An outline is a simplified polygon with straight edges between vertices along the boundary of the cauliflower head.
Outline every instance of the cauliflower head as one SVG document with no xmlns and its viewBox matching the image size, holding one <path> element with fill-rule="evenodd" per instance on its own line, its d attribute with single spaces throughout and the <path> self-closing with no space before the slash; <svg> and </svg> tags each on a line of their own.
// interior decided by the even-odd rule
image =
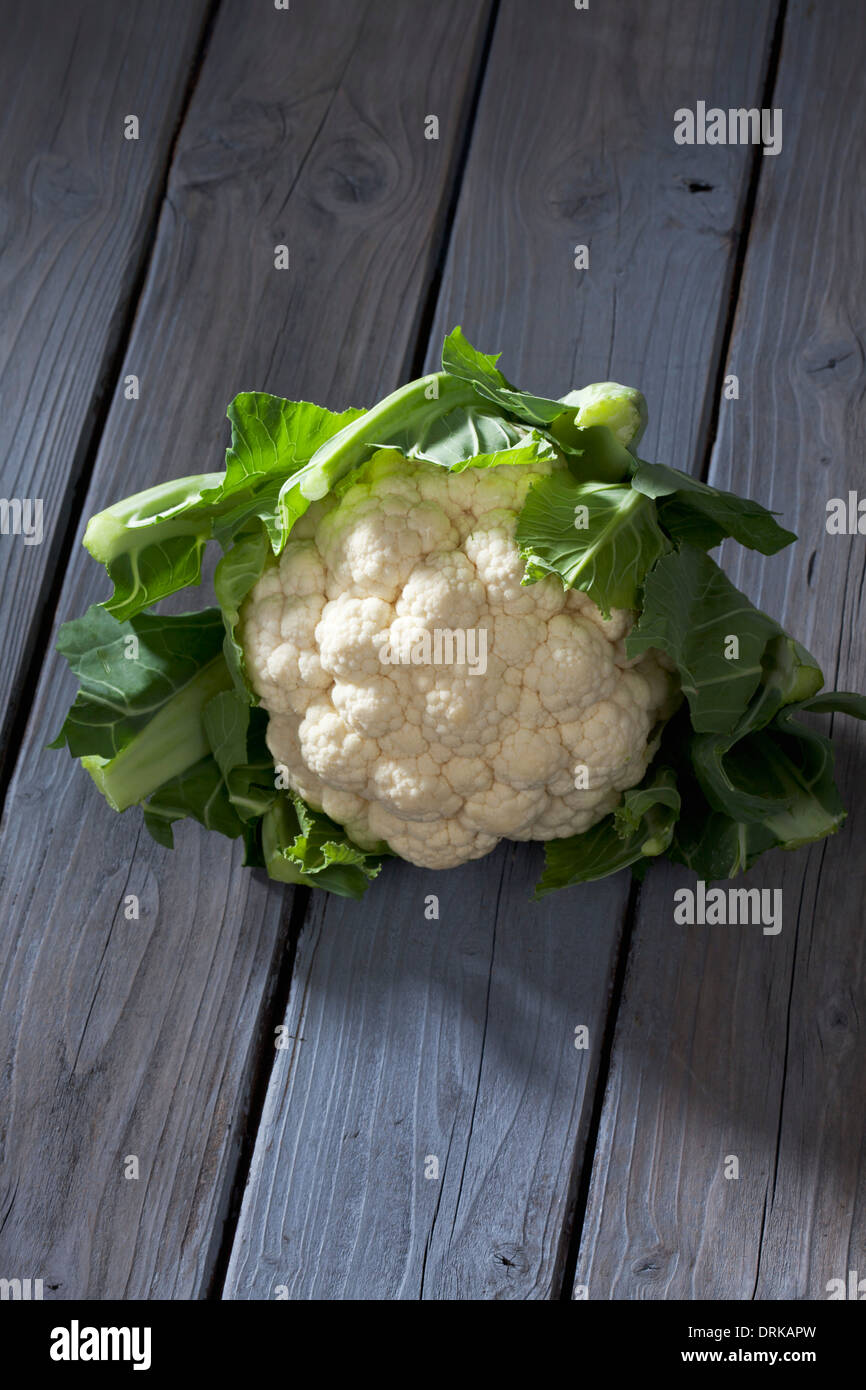
<svg viewBox="0 0 866 1390">
<path fill-rule="evenodd" d="M 289 787 L 334 820 L 364 849 L 382 844 L 419 867 L 446 868 L 487 854 L 501 838 L 549 840 L 583 832 L 613 809 L 623 791 L 639 783 L 658 744 L 650 735 L 675 703 L 672 679 L 655 652 L 629 661 L 623 643 L 635 615 L 615 609 L 607 620 L 584 592 L 565 590 L 556 575 L 523 586 L 524 564 L 515 541 L 516 520 L 531 484 L 558 466 L 554 462 L 449 471 L 429 462 L 410 462 L 394 451 L 381 450 L 341 490 L 309 509 L 279 558 L 267 567 L 243 604 L 240 629 L 249 680 L 269 715 L 268 746 Z"/>
</svg>

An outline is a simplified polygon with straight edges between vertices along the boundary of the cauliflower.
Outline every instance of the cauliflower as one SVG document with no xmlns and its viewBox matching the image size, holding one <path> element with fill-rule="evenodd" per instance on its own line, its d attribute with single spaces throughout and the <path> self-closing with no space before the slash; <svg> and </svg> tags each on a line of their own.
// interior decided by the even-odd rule
<svg viewBox="0 0 866 1390">
<path fill-rule="evenodd" d="M 81 685 L 53 748 L 66 744 L 116 812 L 140 804 L 149 833 L 161 846 L 173 845 L 173 823 L 187 817 L 244 844 L 246 862 L 276 879 L 358 899 L 380 872 L 388 849 L 420 867 L 445 868 L 486 855 L 501 838 L 547 842 L 536 897 L 668 856 L 706 879 L 732 878 L 772 847 L 793 848 L 835 832 L 846 817 L 833 782 L 829 742 L 793 718 L 798 710 L 866 717 L 866 696 L 821 690 L 824 674 L 807 650 L 738 591 L 707 552 L 727 537 L 769 556 L 796 539 L 763 506 L 636 454 L 648 415 L 640 390 L 613 382 L 594 383 L 556 398 L 519 390 L 456 327 L 443 343 L 442 368 L 406 383 L 366 409 L 332 410 L 255 391 L 241 392 L 227 408 L 233 432 L 225 470 L 159 483 L 90 517 L 83 542 L 113 581 L 112 596 L 61 627 L 57 643 Z M 218 607 L 166 614 L 160 602 L 201 581 L 203 553 L 211 540 L 223 549 L 213 580 Z"/>
<path fill-rule="evenodd" d="M 419 866 L 441 870 L 487 854 L 501 838 L 551 840 L 584 831 L 611 811 L 623 791 L 641 781 L 656 745 L 650 734 L 674 707 L 673 681 L 652 651 L 629 662 L 623 642 L 635 618 L 630 610 L 613 610 L 607 619 L 583 592 L 566 589 L 554 574 L 528 586 L 514 533 L 530 485 L 561 466 L 556 460 L 450 472 L 430 462 L 410 462 L 392 450 L 379 450 L 330 505 L 316 504 L 278 559 L 268 564 L 242 606 L 239 632 L 250 682 L 269 715 L 267 745 L 290 785 L 309 804 L 340 823 L 362 847 L 384 841 L 394 853 Z"/>
</svg>

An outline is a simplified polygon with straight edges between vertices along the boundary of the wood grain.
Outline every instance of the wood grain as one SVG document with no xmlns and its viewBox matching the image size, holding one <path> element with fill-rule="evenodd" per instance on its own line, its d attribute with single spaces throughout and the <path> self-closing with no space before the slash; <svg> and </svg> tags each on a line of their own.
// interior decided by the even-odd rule
<svg viewBox="0 0 866 1390">
<path fill-rule="evenodd" d="M 526 901 L 541 864 L 537 847 L 502 847 L 489 859 L 436 875 L 391 866 L 360 905 L 317 901 L 302 936 L 285 1026 L 293 1045 L 275 1063 L 225 1289 L 227 1298 L 556 1298 L 628 891 L 625 877 L 564 893 L 537 907 Z M 577 12 L 555 3 L 501 5 L 428 353 L 432 367 L 444 332 L 458 321 L 484 351 L 506 350 L 502 366 L 511 378 L 549 394 L 598 378 L 640 382 L 650 401 L 649 448 L 682 467 L 700 463 L 749 166 L 740 150 L 714 151 L 711 191 L 695 195 L 687 182 L 707 176 L 706 151 L 683 156 L 673 142 L 673 112 L 693 85 L 755 102 L 761 90 L 772 20 L 770 5 L 679 5 L 658 3 Z M 573 246 L 590 243 L 590 272 L 575 272 Z M 425 895 L 439 895 L 439 922 L 424 920 Z M 588 1026 L 590 1049 L 576 1051 L 574 1029 Z M 439 1179 L 424 1178 L 427 1157 L 438 1158 Z"/>
<path fill-rule="evenodd" d="M 764 937 L 760 927 L 676 927 L 672 921 L 673 890 L 695 881 L 673 867 L 651 874 L 642 893 L 615 1043 L 577 1278 L 593 1298 L 824 1299 L 829 1281 L 863 1269 L 866 1232 L 866 1077 L 862 1066 L 866 1012 L 862 787 L 866 757 L 864 728 L 837 716 L 834 725 L 840 788 L 851 815 L 841 834 L 806 853 L 768 856 L 742 880 L 748 886 L 783 889 L 784 917 L 781 935 Z M 866 266 L 861 230 L 866 213 L 866 159 L 859 134 L 866 112 L 862 80 L 862 10 L 837 0 L 819 7 L 796 2 L 788 9 L 773 105 L 784 110 L 783 154 L 760 160 L 760 182 L 727 370 L 740 376 L 740 400 L 724 403 L 710 480 L 775 506 L 800 537 L 796 546 L 769 560 L 731 548 L 722 559 L 736 583 L 805 642 L 823 664 L 829 687 L 866 690 L 864 538 L 827 535 L 825 502 L 862 486 L 865 439 L 862 288 Z M 739 1157 L 739 1180 L 724 1178 L 728 1154 Z"/>
<path fill-rule="evenodd" d="M 262 1036 L 286 935 L 290 894 L 245 871 L 224 842 L 186 825 L 174 856 L 149 842 L 135 810 L 121 819 L 109 813 L 79 768 L 43 745 L 58 726 L 74 683 L 48 658 L 8 799 L 0 876 L 0 1056 L 0 1272 L 45 1279 L 46 1297 L 201 1297 L 212 1276 L 258 1059 L 273 1040 Z M 227 437 L 224 406 L 238 390 L 253 386 L 340 404 L 376 398 L 403 373 L 436 255 L 438 231 L 454 173 L 462 115 L 472 87 L 487 6 L 482 3 L 382 7 L 328 0 L 284 10 L 232 1 L 222 6 L 174 159 L 149 272 L 121 371 L 140 375 L 140 400 L 113 399 L 83 513 L 162 477 L 217 468 Z M 105 576 L 77 551 L 59 601 L 60 618 L 75 615 L 106 591 Z M 440 116 L 440 141 L 424 141 L 424 118 L 431 110 Z M 274 245 L 290 245 L 291 270 L 274 270 Z M 139 1180 L 123 1177 L 127 1155 L 139 1156 Z M 129 894 L 140 897 L 140 920 L 123 915 Z"/>
<path fill-rule="evenodd" d="M 20 535 L 0 535 L 0 610 L 4 615 L 4 655 L 0 670 L 0 768 L 19 701 L 29 698 L 21 680 L 34 650 L 72 504 L 107 394 L 116 387 L 111 370 L 152 233 L 173 139 L 207 10 L 206 0 L 179 5 L 163 0 L 145 5 L 118 5 L 102 0 L 65 4 L 33 0 L 0 5 L 2 110 L 0 123 L 3 175 L 0 208 L 0 431 L 0 490 L 4 498 L 43 500 L 42 544 L 26 544 Z M 139 117 L 139 140 L 124 139 L 124 119 L 129 113 Z"/>
</svg>

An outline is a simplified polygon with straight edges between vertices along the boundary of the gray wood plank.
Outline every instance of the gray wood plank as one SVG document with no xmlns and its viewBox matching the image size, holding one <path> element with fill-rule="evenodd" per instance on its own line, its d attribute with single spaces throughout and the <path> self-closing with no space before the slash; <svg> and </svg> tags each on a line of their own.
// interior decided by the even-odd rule
<svg viewBox="0 0 866 1390">
<path fill-rule="evenodd" d="M 180 5 L 164 0 L 145 5 L 116 5 L 107 0 L 85 0 L 69 5 L 32 0 L 25 5 L 4 3 L 0 9 L 3 39 L 0 60 L 3 207 L 0 219 L 0 492 L 5 499 L 42 500 L 42 541 L 31 545 L 20 535 L 0 535 L 0 611 L 4 616 L 4 659 L 0 668 L 0 767 L 5 757 L 14 712 L 31 694 L 20 686 L 37 640 L 42 611 L 67 527 L 71 500 L 93 442 L 93 432 L 107 392 L 115 387 L 110 372 L 157 212 L 172 142 L 208 8 L 206 0 Z M 139 119 L 139 140 L 124 139 L 124 118 L 131 113 Z"/>
<path fill-rule="evenodd" d="M 764 936 L 760 927 L 675 926 L 672 892 L 696 879 L 675 867 L 651 873 L 642 894 L 621 1009 L 576 1280 L 595 1298 L 824 1299 L 828 1281 L 863 1269 L 866 1234 L 866 1074 L 863 1067 L 863 1021 L 866 1015 L 862 782 L 866 741 L 862 725 L 834 719 L 839 784 L 851 817 L 838 836 L 806 853 L 767 856 L 740 883 L 783 890 L 784 918 L 779 936 Z M 784 152 L 761 160 L 760 183 L 727 370 L 740 376 L 741 400 L 723 404 L 710 480 L 768 502 L 800 536 L 797 546 L 770 560 L 727 549 L 722 560 L 735 581 L 807 644 L 822 662 L 829 687 L 866 689 L 863 592 L 865 539 L 826 534 L 826 501 L 862 486 L 866 419 L 863 406 L 862 289 L 866 267 L 860 230 L 866 213 L 866 160 L 860 135 L 866 106 L 861 77 L 864 43 L 861 7 L 843 0 L 818 7 L 796 2 L 788 9 L 773 105 L 784 109 Z M 739 1156 L 739 1180 L 724 1178 L 725 1155 Z"/>
<path fill-rule="evenodd" d="M 73 685 L 52 658 L 45 666 L 9 798 L 0 872 L 0 1055 L 0 1271 L 43 1278 L 51 1297 L 196 1297 L 207 1289 L 213 1271 L 275 978 L 285 944 L 291 894 L 243 870 L 226 842 L 183 826 L 173 856 L 149 842 L 136 811 L 120 819 L 108 812 L 78 767 L 42 746 L 58 726 Z M 227 439 L 224 406 L 239 389 L 258 387 L 333 401 L 376 399 L 402 371 L 437 252 L 437 231 L 451 185 L 464 105 L 472 89 L 486 5 L 370 6 L 336 0 L 282 11 L 232 0 L 220 12 L 174 160 L 153 257 L 122 371 L 140 375 L 140 400 L 112 402 L 84 514 L 155 479 L 217 467 Z M 66 619 L 106 592 L 105 575 L 77 551 L 58 608 Z M 423 140 L 424 116 L 440 115 L 439 145 Z M 274 270 L 274 244 L 291 247 L 291 271 Z M 140 920 L 123 916 L 127 894 L 140 896 Z M 140 1179 L 124 1178 L 124 1156 L 139 1156 Z M 419 78 L 417 53 L 430 65 Z"/>
<path fill-rule="evenodd" d="M 549 1298 L 557 1295 L 628 889 L 624 877 L 532 905 L 527 897 L 541 865 L 538 848 L 510 846 L 475 864 L 437 875 L 390 866 L 361 904 L 316 903 L 301 939 L 285 1026 L 293 1048 L 277 1054 L 226 1284 L 229 1298 Z M 745 4 L 686 7 L 659 3 L 574 12 L 561 5 L 505 3 L 499 13 L 427 361 L 433 366 L 443 332 L 459 321 L 484 351 L 506 349 L 503 367 L 513 379 L 546 392 L 609 377 L 640 383 L 649 396 L 653 441 L 681 466 L 701 460 L 706 428 L 699 411 L 716 369 L 748 162 L 739 151 L 718 151 L 711 192 L 697 197 L 686 185 L 705 171 L 697 154 L 684 172 L 672 138 L 673 112 L 691 81 L 758 99 L 768 50 L 772 7 Z M 573 269 L 573 246 L 591 245 L 591 270 L 582 277 Z M 424 919 L 424 898 L 433 891 L 441 898 L 439 923 Z M 590 1048 L 576 1051 L 574 1029 L 589 1027 Z M 439 1158 L 439 1180 L 424 1179 L 428 1155 Z"/>
</svg>

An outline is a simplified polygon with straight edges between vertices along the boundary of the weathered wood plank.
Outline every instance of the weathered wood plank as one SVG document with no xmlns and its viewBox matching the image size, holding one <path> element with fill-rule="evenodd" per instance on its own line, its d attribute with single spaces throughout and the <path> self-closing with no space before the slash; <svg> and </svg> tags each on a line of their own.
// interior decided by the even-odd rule
<svg viewBox="0 0 866 1390">
<path fill-rule="evenodd" d="M 862 788 L 865 740 L 862 726 L 835 718 L 839 783 L 851 817 L 839 836 L 807 853 L 768 856 L 741 881 L 748 886 L 783 889 L 782 933 L 765 937 L 760 927 L 674 926 L 672 893 L 695 878 L 674 868 L 652 874 L 644 887 L 619 1019 L 577 1278 L 593 1298 L 696 1298 L 823 1299 L 828 1281 L 860 1268 L 866 1233 L 866 1075 L 862 1066 L 866 989 Z M 829 687 L 866 689 L 863 592 L 864 538 L 827 535 L 825 502 L 862 485 L 866 419 L 863 407 L 862 294 L 866 265 L 861 229 L 866 211 L 862 10 L 837 0 L 819 8 L 797 2 L 788 9 L 773 105 L 784 110 L 784 152 L 761 161 L 758 195 L 727 370 L 740 376 L 740 399 L 723 405 L 710 480 L 774 505 L 800 537 L 797 546 L 770 560 L 729 549 L 723 559 L 735 582 L 806 642 L 823 664 Z M 724 1178 L 725 1155 L 739 1157 L 739 1180 Z"/>
<path fill-rule="evenodd" d="M 80 770 L 42 746 L 57 727 L 72 686 L 54 659 L 46 664 L 7 807 L 0 894 L 0 1054 L 0 1271 L 40 1276 L 55 1297 L 195 1297 L 210 1280 L 277 966 L 285 945 L 289 894 L 244 871 L 225 843 L 185 826 L 174 856 L 149 843 L 135 811 L 121 820 L 107 811 Z M 413 327 L 437 253 L 437 230 L 454 171 L 463 107 L 473 85 L 486 4 L 382 7 L 333 0 L 283 11 L 233 0 L 221 9 L 173 164 L 152 262 L 122 370 L 140 375 L 140 400 L 113 400 L 84 513 L 157 478 L 217 467 L 227 434 L 222 414 L 233 393 L 250 385 L 334 401 L 376 399 L 405 369 Z M 105 576 L 77 552 L 58 606 L 65 619 L 105 593 Z M 274 270 L 274 245 L 289 244 L 292 270 Z M 440 115 L 439 144 L 423 139 L 424 116 Z M 139 1156 L 140 1180 L 124 1179 L 124 1156 Z M 128 894 L 140 896 L 140 920 L 123 916 Z M 417 53 L 427 53 L 430 71 L 418 78 Z"/>
<path fill-rule="evenodd" d="M 292 1050 L 277 1054 L 225 1290 L 230 1298 L 270 1298 L 282 1284 L 291 1298 L 548 1298 L 556 1295 L 628 889 L 623 877 L 533 906 L 527 899 L 541 863 L 538 849 L 512 846 L 481 862 L 435 876 L 390 866 L 362 904 L 316 903 L 302 937 L 286 1020 Z M 503 367 L 512 378 L 546 392 L 609 376 L 642 383 L 651 403 L 652 445 L 684 467 L 700 459 L 706 433 L 697 410 L 715 373 L 748 163 L 739 151 L 719 152 L 710 194 L 692 195 L 687 180 L 703 171 L 698 154 L 685 171 L 672 138 L 673 112 L 692 79 L 711 91 L 730 81 L 750 102 L 759 96 L 768 47 L 772 7 L 755 5 L 594 7 L 580 14 L 558 4 L 505 4 L 500 9 L 428 357 L 432 367 L 444 331 L 458 321 L 484 350 L 507 349 Z M 582 277 L 573 267 L 574 244 L 590 243 L 592 269 Z M 440 922 L 425 921 L 424 899 L 439 894 Z M 590 1050 L 575 1050 L 575 1027 L 589 1026 Z M 424 1180 L 428 1155 L 439 1158 L 439 1180 Z"/>
<path fill-rule="evenodd" d="M 67 527 L 71 500 L 93 442 L 94 427 L 103 406 L 128 307 L 152 233 L 171 147 L 208 6 L 205 0 L 179 6 L 165 0 L 146 5 L 116 5 L 107 0 L 88 0 L 66 6 L 35 0 L 25 5 L 3 3 L 0 16 L 3 38 L 0 60 L 3 207 L 0 222 L 0 322 L 4 327 L 0 358 L 0 491 L 5 499 L 41 500 L 41 544 L 13 535 L 0 535 L 0 610 L 6 617 L 3 661 L 0 665 L 0 768 L 16 708 L 32 693 L 19 687 L 38 638 L 42 613 Z M 139 118 L 139 139 L 123 138 L 127 115 Z"/>
</svg>

